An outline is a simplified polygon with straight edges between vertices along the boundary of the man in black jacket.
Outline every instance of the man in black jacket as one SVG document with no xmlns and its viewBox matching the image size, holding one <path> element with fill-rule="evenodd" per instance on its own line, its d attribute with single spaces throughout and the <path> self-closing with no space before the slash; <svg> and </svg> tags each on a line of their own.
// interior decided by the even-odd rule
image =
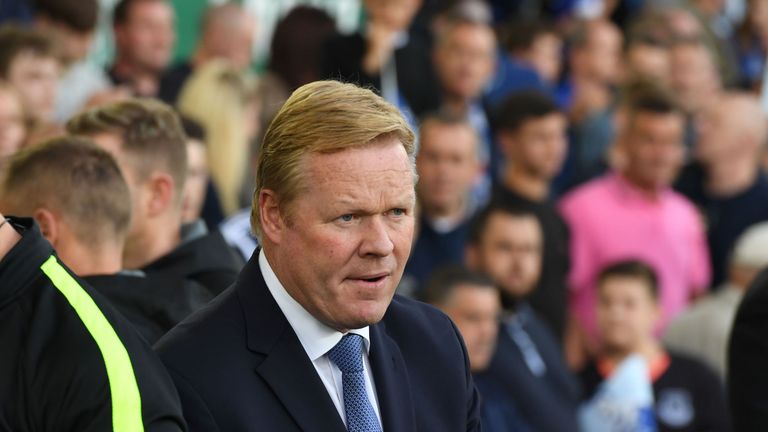
<svg viewBox="0 0 768 432">
<path fill-rule="evenodd" d="M 56 250 L 62 261 L 75 273 L 95 288 L 132 322 L 149 343 L 153 343 L 180 321 L 212 299 L 214 295 L 199 285 L 187 283 L 181 278 L 171 275 L 122 270 L 123 249 L 128 232 L 131 214 L 130 192 L 113 157 L 107 152 L 84 138 L 65 136 L 47 141 L 19 152 L 9 160 L 0 187 L 0 211 L 10 214 L 34 217 L 42 229 L 43 234 Z"/>
<path fill-rule="evenodd" d="M 0 337 L 3 347 L 0 351 L 0 431 L 100 432 L 109 430 L 129 432 L 144 431 L 170 432 L 186 430 L 176 390 L 156 356 L 126 320 L 118 313 L 95 291 L 72 274 L 57 258 L 50 244 L 43 238 L 37 225 L 30 219 L 5 219 L 0 213 Z"/>
<path fill-rule="evenodd" d="M 149 274 L 175 277 L 208 290 L 214 297 L 234 282 L 242 263 L 218 232 L 208 232 L 202 223 L 182 227 L 182 196 L 187 173 L 186 139 L 178 117 L 168 105 L 152 100 L 131 99 L 103 106 L 80 114 L 68 122 L 67 129 L 71 134 L 87 136 L 114 156 L 130 189 L 133 212 L 131 226 L 124 251 L 123 264 L 124 269 L 139 269 Z"/>
</svg>

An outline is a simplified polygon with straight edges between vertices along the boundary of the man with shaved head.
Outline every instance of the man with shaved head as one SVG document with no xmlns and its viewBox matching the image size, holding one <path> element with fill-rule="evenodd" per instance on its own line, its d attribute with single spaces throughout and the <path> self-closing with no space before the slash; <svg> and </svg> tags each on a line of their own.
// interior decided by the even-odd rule
<svg viewBox="0 0 768 432">
<path fill-rule="evenodd" d="M 223 59 L 236 68 L 246 69 L 250 66 L 255 39 L 257 21 L 255 16 L 236 3 L 229 2 L 209 8 L 203 16 L 200 38 L 196 49 L 189 61 L 178 64 L 167 71 L 161 79 L 158 97 L 165 102 L 174 105 L 186 80 L 190 77 L 195 69 L 213 59 Z"/>
<path fill-rule="evenodd" d="M 727 257 L 737 238 L 749 226 L 768 219 L 768 177 L 760 170 L 760 163 L 766 137 L 766 118 L 756 98 L 745 93 L 727 93 L 712 103 L 703 110 L 697 126 L 699 136 L 694 148 L 695 163 L 685 169 L 678 182 L 677 189 L 688 197 L 703 211 L 708 227 L 708 235 L 713 273 L 713 286 L 718 286 L 726 276 Z"/>
</svg>

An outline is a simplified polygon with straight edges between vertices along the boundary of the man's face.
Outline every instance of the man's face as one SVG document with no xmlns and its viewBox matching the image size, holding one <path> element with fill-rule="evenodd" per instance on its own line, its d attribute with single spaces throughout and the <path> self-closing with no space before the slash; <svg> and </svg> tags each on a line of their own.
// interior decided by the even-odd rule
<svg viewBox="0 0 768 432">
<path fill-rule="evenodd" d="M 640 343 L 647 338 L 653 337 L 653 331 L 658 315 L 658 310 L 645 281 L 634 277 L 613 276 L 605 279 L 599 288 L 597 312 L 598 324 L 602 339 L 605 348 L 622 352 L 631 351 L 637 348 Z"/>
<path fill-rule="evenodd" d="M 454 210 L 463 204 L 470 190 L 479 171 L 477 156 L 477 139 L 476 135 L 469 125 L 447 125 L 435 123 L 428 124 L 421 128 L 420 147 L 417 159 L 417 167 L 419 176 L 418 191 L 422 205 L 430 211 L 443 212 Z"/>
<path fill-rule="evenodd" d="M 523 298 L 533 290 L 538 281 L 540 275 L 543 244 L 541 228 L 537 219 L 533 216 L 516 216 L 499 211 L 491 215 L 478 245 L 473 246 L 470 255 L 475 256 L 474 260 L 477 268 L 490 276 L 499 287 L 507 294 L 516 299 Z"/>
<path fill-rule="evenodd" d="M 674 181 L 683 163 L 684 155 L 683 135 L 684 125 L 683 115 L 676 113 L 661 114 L 646 112 L 638 112 L 629 120 L 628 129 L 624 137 L 624 147 L 626 154 L 626 164 L 624 174 L 632 181 L 641 187 L 651 189 L 667 187 Z"/>
<path fill-rule="evenodd" d="M 472 372 L 478 372 L 484 370 L 490 362 L 495 350 L 498 327 L 498 320 L 501 309 L 498 291 L 492 287 L 478 287 L 470 285 L 460 285 L 455 288 L 448 301 L 442 309 L 456 325 L 464 340 L 467 350 Z"/>
<path fill-rule="evenodd" d="M 365 0 L 365 6 L 370 20 L 376 24 L 384 26 L 394 31 L 400 31 L 407 30 L 413 18 L 421 4 L 421 0 Z"/>
<path fill-rule="evenodd" d="M 558 79 L 560 75 L 563 43 L 561 39 L 554 34 L 548 33 L 544 33 L 537 37 L 534 41 L 527 55 L 527 60 L 544 80 L 549 83 L 555 83 Z"/>
<path fill-rule="evenodd" d="M 607 23 L 597 23 L 589 30 L 588 41 L 586 45 L 575 51 L 578 66 L 591 79 L 602 84 L 610 84 L 615 83 L 618 79 L 621 61 L 622 37 L 620 31 L 611 24 Z"/>
<path fill-rule="evenodd" d="M 316 153 L 307 155 L 303 161 L 305 189 L 281 210 L 282 229 L 269 238 L 271 245 L 264 245 L 267 256 L 274 259 L 275 269 L 284 268 L 285 272 L 276 271 L 289 294 L 317 319 L 336 330 L 360 328 L 380 321 L 389 305 L 400 279 L 411 248 L 414 226 L 413 212 L 415 204 L 414 175 L 404 147 L 397 139 L 389 138 L 367 146 L 328 154 Z"/>
<path fill-rule="evenodd" d="M 670 83 L 686 110 L 691 113 L 695 113 L 704 108 L 706 104 L 720 88 L 719 75 L 711 55 L 705 46 L 681 45 L 672 48 L 670 52 L 671 76 Z"/>
<path fill-rule="evenodd" d="M 452 96 L 467 100 L 477 99 L 493 73 L 495 49 L 495 37 L 491 29 L 482 25 L 460 24 L 450 29 L 444 40 L 436 48 L 434 59 L 437 71 L 445 92 Z"/>
<path fill-rule="evenodd" d="M 507 152 L 515 167 L 524 170 L 530 175 L 539 178 L 550 180 L 559 173 L 565 158 L 567 150 L 566 130 L 567 126 L 565 116 L 559 113 L 552 113 L 539 118 L 528 119 L 515 133 L 508 133 L 502 132 L 501 140 Z"/>
<path fill-rule="evenodd" d="M 21 146 L 25 137 L 26 131 L 23 115 L 23 109 L 20 101 L 15 95 L 0 87 L 0 162 L 14 154 Z"/>
<path fill-rule="evenodd" d="M 748 10 L 746 19 L 747 19 L 752 27 L 764 31 L 768 28 L 768 3 L 763 0 L 749 0 L 747 7 Z"/>
<path fill-rule="evenodd" d="M 250 66 L 251 64 L 257 26 L 256 19 L 251 15 L 245 12 L 230 21 L 226 27 L 220 23 L 211 27 L 204 36 L 209 50 L 213 56 L 227 60 L 234 67 L 240 69 L 244 69 Z"/>
<path fill-rule="evenodd" d="M 626 64 L 628 79 L 634 79 L 642 77 L 666 82 L 669 80 L 670 68 L 670 58 L 668 50 L 666 48 L 645 44 L 635 44 L 628 51 L 626 57 Z"/>
<path fill-rule="evenodd" d="M 185 223 L 190 223 L 195 221 L 199 218 L 204 202 L 208 180 L 208 170 L 205 143 L 190 138 L 187 143 L 188 168 L 187 177 L 184 186 L 182 210 L 182 221 Z"/>
<path fill-rule="evenodd" d="M 130 160 L 130 156 L 122 150 L 123 142 L 120 136 L 110 133 L 100 133 L 90 137 L 96 144 L 111 154 L 115 159 L 125 180 L 130 192 L 132 208 L 131 223 L 124 248 L 126 256 L 141 256 L 141 240 L 148 224 L 148 202 L 151 195 L 148 190 L 147 182 L 141 181 L 135 168 L 134 161 Z"/>
<path fill-rule="evenodd" d="M 124 56 L 127 61 L 143 71 L 158 73 L 164 70 L 169 64 L 175 39 L 174 22 L 174 12 L 170 5 L 162 0 L 146 0 L 134 3 L 130 9 L 126 23 L 115 28 L 115 39 L 119 56 Z"/>
<path fill-rule="evenodd" d="M 60 66 L 56 58 L 40 56 L 32 52 L 22 52 L 13 59 L 8 71 L 8 80 L 19 92 L 28 110 L 40 120 L 47 123 L 53 119 L 60 70 Z"/>
<path fill-rule="evenodd" d="M 697 127 L 698 135 L 695 147 L 695 153 L 697 160 L 705 164 L 717 163 L 719 161 L 728 159 L 728 153 L 734 150 L 734 146 L 738 146 L 739 132 L 735 127 L 739 126 L 738 119 L 731 118 L 733 113 L 729 112 L 729 106 L 715 102 L 709 105 L 697 118 Z"/>
</svg>

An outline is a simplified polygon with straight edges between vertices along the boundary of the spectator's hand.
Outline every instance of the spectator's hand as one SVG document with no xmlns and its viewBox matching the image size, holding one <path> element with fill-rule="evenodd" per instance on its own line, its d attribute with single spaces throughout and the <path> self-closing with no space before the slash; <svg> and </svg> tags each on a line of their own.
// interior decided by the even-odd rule
<svg viewBox="0 0 768 432">
<path fill-rule="evenodd" d="M 590 342 L 586 332 L 581 326 L 575 318 L 571 316 L 567 319 L 565 335 L 563 343 L 564 347 L 564 355 L 567 363 L 571 370 L 578 371 L 584 368 L 590 358 L 594 356 L 597 352 L 597 348 L 593 346 Z"/>
<path fill-rule="evenodd" d="M 610 90 L 603 85 L 592 81 L 583 81 L 576 84 L 573 103 L 571 111 L 571 117 L 573 122 L 577 123 L 582 121 L 591 114 L 605 109 L 611 103 L 611 95 Z"/>
<path fill-rule="evenodd" d="M 390 57 L 394 50 L 394 42 L 397 31 L 388 26 L 375 22 L 371 22 L 368 28 L 367 37 L 367 51 L 363 59 L 362 68 L 369 75 L 374 76 L 379 74 L 382 66 Z"/>
</svg>

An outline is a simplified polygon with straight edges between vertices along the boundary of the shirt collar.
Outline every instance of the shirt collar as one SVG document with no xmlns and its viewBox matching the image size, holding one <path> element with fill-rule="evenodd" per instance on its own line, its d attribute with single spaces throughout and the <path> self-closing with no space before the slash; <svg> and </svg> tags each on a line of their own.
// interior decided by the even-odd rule
<svg viewBox="0 0 768 432">
<path fill-rule="evenodd" d="M 306 353 L 313 362 L 324 355 L 340 341 L 344 334 L 322 323 L 313 316 L 287 292 L 273 271 L 262 249 L 259 253 L 259 266 L 268 289 L 296 334 Z M 366 352 L 370 352 L 370 330 L 367 326 L 359 329 L 353 329 L 348 332 L 364 337 Z"/>
</svg>

